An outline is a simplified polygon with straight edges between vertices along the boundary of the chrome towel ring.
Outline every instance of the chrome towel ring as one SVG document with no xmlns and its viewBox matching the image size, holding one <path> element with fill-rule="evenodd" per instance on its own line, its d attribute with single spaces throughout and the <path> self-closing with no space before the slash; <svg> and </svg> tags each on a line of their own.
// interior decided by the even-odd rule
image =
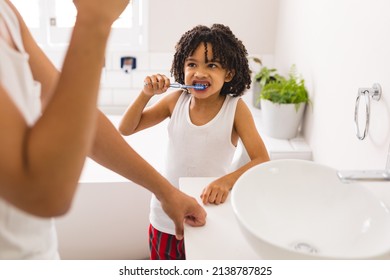
<svg viewBox="0 0 390 280">
<path fill-rule="evenodd" d="M 356 100 L 354 117 L 356 129 L 356 135 L 359 140 L 363 140 L 366 136 L 368 132 L 369 127 L 370 113 L 370 100 L 371 98 L 376 101 L 379 101 L 381 97 L 382 92 L 380 84 L 376 83 L 374 83 L 372 87 L 373 88 L 359 88 L 358 90 L 358 94 Z M 365 104 L 365 118 L 366 116 L 365 127 L 363 133 L 361 133 L 359 126 L 358 116 L 360 101 L 361 98 L 364 98 Z"/>
</svg>

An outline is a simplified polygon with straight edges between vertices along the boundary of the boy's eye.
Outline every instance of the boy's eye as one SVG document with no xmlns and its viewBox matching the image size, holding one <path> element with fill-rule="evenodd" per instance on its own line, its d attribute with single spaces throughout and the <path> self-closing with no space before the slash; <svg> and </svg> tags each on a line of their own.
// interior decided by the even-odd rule
<svg viewBox="0 0 390 280">
<path fill-rule="evenodd" d="M 188 62 L 187 67 L 191 67 L 191 68 L 196 66 L 195 63 L 189 63 Z"/>
<path fill-rule="evenodd" d="M 218 65 L 214 63 L 212 63 L 208 64 L 208 67 L 211 68 L 217 68 L 218 66 Z"/>
</svg>

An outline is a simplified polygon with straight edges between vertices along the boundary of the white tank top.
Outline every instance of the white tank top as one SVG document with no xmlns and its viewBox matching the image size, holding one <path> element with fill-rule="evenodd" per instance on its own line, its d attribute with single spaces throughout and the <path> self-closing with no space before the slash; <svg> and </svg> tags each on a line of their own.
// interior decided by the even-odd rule
<svg viewBox="0 0 390 280">
<path fill-rule="evenodd" d="M 16 208 L 4 200 L 0 196 L 0 259 L 58 259 L 57 244 L 57 239 L 53 219 L 46 219 L 35 217 Z M 28 55 L 25 53 L 20 32 L 18 20 L 13 12 L 4 0 L 0 0 L 0 17 L 6 24 L 17 47 L 18 51 L 13 50 L 0 36 L 0 81 L 2 85 L 10 95 L 10 96 L 25 118 L 28 125 L 33 125 L 40 115 L 40 84 L 34 81 L 28 62 Z M 8 133 L 4 131 L 1 133 Z"/>
<path fill-rule="evenodd" d="M 236 108 L 239 98 L 235 98 L 228 95 L 225 100 L 218 114 L 210 121 L 204 125 L 199 126 L 192 124 L 189 113 L 189 108 L 192 97 L 190 94 L 183 92 L 179 98 L 173 111 L 168 127 L 169 140 L 165 168 L 165 176 L 175 187 L 179 188 L 179 177 L 219 177 L 229 173 L 236 147 L 232 144 L 231 139 Z M 165 213 L 162 209 L 160 202 L 152 195 L 151 206 L 150 221 L 154 228 L 166 233 L 175 234 L 175 229 L 174 224 Z"/>
</svg>

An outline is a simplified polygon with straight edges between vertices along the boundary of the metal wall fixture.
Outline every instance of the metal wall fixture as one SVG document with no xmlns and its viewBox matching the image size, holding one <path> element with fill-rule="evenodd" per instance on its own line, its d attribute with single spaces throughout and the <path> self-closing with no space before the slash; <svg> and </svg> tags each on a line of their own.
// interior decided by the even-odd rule
<svg viewBox="0 0 390 280">
<path fill-rule="evenodd" d="M 356 135 L 359 140 L 363 140 L 366 136 L 368 133 L 370 117 L 370 105 L 371 99 L 378 101 L 380 100 L 382 94 L 382 90 L 380 84 L 378 83 L 374 83 L 372 87 L 373 88 L 359 88 L 358 90 L 358 94 L 356 99 L 354 119 L 355 121 L 356 131 Z M 365 104 L 365 124 L 363 132 L 360 131 L 359 120 L 359 115 L 360 101 L 363 97 Z"/>
</svg>

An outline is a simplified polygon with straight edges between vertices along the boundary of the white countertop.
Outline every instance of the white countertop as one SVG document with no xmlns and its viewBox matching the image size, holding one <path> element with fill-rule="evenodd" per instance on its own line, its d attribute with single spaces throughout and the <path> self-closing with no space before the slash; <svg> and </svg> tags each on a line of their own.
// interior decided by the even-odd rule
<svg viewBox="0 0 390 280">
<path fill-rule="evenodd" d="M 192 227 L 185 224 L 185 242 L 186 258 L 189 260 L 233 260 L 246 259 L 248 260 L 259 259 L 255 252 L 250 246 L 243 235 L 236 220 L 230 201 L 230 193 L 225 203 L 218 205 L 203 205 L 200 199 L 200 195 L 205 186 L 216 178 L 206 177 L 208 178 L 180 178 L 180 189 L 187 194 L 196 198 L 199 203 L 204 206 L 207 213 L 206 225 L 202 227 Z"/>
</svg>

